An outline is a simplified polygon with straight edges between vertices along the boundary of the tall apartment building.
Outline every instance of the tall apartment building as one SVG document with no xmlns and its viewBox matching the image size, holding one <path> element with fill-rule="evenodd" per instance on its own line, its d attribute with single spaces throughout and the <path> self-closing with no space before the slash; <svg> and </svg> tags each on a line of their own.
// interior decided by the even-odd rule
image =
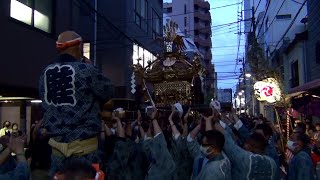
<svg viewBox="0 0 320 180">
<path fill-rule="evenodd" d="M 211 63 L 212 56 L 211 49 L 212 45 L 211 40 L 211 21 L 210 6 L 209 2 L 202 0 L 172 0 L 172 3 L 164 3 L 163 7 L 165 12 L 173 21 L 177 23 L 181 31 L 188 37 L 192 38 L 201 53 L 204 57 L 204 59 L 207 64 Z"/>
<path fill-rule="evenodd" d="M 211 37 L 212 33 L 211 28 L 211 22 L 210 5 L 208 1 L 202 0 L 172 0 L 172 2 L 163 4 L 164 11 L 173 21 L 177 23 L 180 30 L 188 37 L 194 40 L 195 44 L 204 58 L 203 62 L 207 70 L 210 74 L 204 81 L 204 88 L 206 92 L 207 99 L 213 98 L 215 90 L 214 86 L 216 79 L 213 66 L 212 65 L 212 54 L 211 50 L 212 46 Z"/>
</svg>

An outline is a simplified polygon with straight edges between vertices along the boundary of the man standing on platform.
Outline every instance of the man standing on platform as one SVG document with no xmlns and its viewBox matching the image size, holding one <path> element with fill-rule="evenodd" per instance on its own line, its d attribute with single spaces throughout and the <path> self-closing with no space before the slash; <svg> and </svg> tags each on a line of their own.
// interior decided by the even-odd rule
<svg viewBox="0 0 320 180">
<path fill-rule="evenodd" d="M 65 160 L 79 158 L 88 160 L 92 163 L 98 163 L 98 137 L 101 129 L 100 106 L 112 97 L 114 92 L 112 83 L 92 65 L 87 60 L 83 62 L 82 42 L 82 38 L 76 33 L 72 31 L 67 31 L 60 34 L 56 43 L 56 46 L 60 54 L 53 63 L 47 66 L 40 78 L 39 87 L 40 97 L 42 98 L 44 111 L 44 127 L 50 137 L 49 143 L 52 148 L 52 160 L 49 175 L 51 178 L 61 168 Z"/>
</svg>

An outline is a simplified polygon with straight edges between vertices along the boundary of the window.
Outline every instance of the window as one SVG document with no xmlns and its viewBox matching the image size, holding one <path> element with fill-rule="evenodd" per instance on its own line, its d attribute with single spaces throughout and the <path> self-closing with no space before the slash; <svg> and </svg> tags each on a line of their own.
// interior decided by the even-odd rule
<svg viewBox="0 0 320 180">
<path fill-rule="evenodd" d="M 172 13 L 172 7 L 167 7 L 169 8 L 164 8 L 164 13 Z"/>
<path fill-rule="evenodd" d="M 135 5 L 135 21 L 138 26 L 143 29 L 147 31 L 148 26 L 147 22 L 148 12 L 148 4 L 147 0 L 135 0 L 134 7 Z"/>
<path fill-rule="evenodd" d="M 295 61 L 295 62 L 291 64 L 291 88 L 293 88 L 299 86 L 299 65 L 298 61 Z"/>
<path fill-rule="evenodd" d="M 52 14 L 52 0 L 11 0 L 10 7 L 10 16 L 15 19 L 32 26 L 36 28 L 49 33 L 51 32 Z"/>
<path fill-rule="evenodd" d="M 186 15 L 187 11 L 187 5 L 185 3 L 184 8 L 184 12 Z"/>
<path fill-rule="evenodd" d="M 90 59 L 90 43 L 83 43 L 83 56 L 84 56 L 89 59 Z"/>
<path fill-rule="evenodd" d="M 132 55 L 133 60 L 133 64 L 140 64 L 141 66 L 146 67 L 148 65 L 148 61 L 152 61 L 156 59 L 156 58 L 152 53 L 138 45 L 139 44 L 133 44 L 133 57 Z"/>
<path fill-rule="evenodd" d="M 159 16 L 154 9 L 152 11 L 152 31 L 153 39 L 156 39 L 157 36 L 160 35 L 161 30 L 160 21 L 161 23 L 160 18 Z"/>
<path fill-rule="evenodd" d="M 276 15 L 276 19 L 279 20 L 286 20 L 291 19 L 291 14 L 286 14 L 284 15 Z"/>
<path fill-rule="evenodd" d="M 184 32 L 185 36 L 187 36 L 187 29 L 185 29 Z"/>
<path fill-rule="evenodd" d="M 184 17 L 184 25 L 186 28 L 187 24 L 187 17 Z"/>
</svg>

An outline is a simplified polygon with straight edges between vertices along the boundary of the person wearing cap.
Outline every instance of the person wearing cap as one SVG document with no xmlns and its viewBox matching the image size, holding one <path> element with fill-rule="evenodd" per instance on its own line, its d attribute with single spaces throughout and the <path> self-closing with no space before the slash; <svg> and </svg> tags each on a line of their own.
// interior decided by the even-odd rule
<svg viewBox="0 0 320 180">
<path fill-rule="evenodd" d="M 43 103 L 44 115 L 43 122 L 47 133 L 50 137 L 49 143 L 52 148 L 52 161 L 49 175 L 51 178 L 67 158 L 83 158 L 92 163 L 98 162 L 97 150 L 98 148 L 98 136 L 101 130 L 100 106 L 112 97 L 114 92 L 112 83 L 95 67 L 87 60 L 83 60 L 82 43 L 82 37 L 73 31 L 67 31 L 60 34 L 56 43 L 56 47 L 59 53 L 56 59 L 44 69 L 39 81 L 39 93 Z"/>
</svg>

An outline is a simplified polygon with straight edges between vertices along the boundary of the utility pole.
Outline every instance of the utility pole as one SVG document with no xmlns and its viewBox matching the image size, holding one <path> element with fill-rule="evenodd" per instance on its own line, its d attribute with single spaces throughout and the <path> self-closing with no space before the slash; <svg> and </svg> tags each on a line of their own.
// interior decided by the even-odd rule
<svg viewBox="0 0 320 180">
<path fill-rule="evenodd" d="M 252 50 L 254 53 L 257 49 L 257 44 L 256 29 L 257 29 L 255 17 L 255 9 L 253 5 L 251 10 L 252 12 L 251 24 L 252 22 L 252 31 L 251 35 L 252 37 L 250 38 L 252 41 L 250 45 L 252 46 Z M 251 97 L 252 109 L 252 114 L 256 114 L 255 113 L 256 110 L 258 113 L 258 109 L 259 103 L 255 104 L 256 100 L 253 93 L 253 89 L 250 93 Z M 252 85 L 252 81 L 250 81 L 250 86 Z M 254 78 L 254 75 L 252 75 L 252 78 Z M 251 56 L 250 58 L 252 58 Z M 255 107 L 256 106 L 258 107 Z"/>
<path fill-rule="evenodd" d="M 245 96 L 247 96 L 247 92 L 246 79 L 246 71 L 245 62 L 245 58 L 244 56 L 242 61 L 243 69 L 243 78 L 244 92 L 244 109 L 246 114 L 247 110 L 247 100 L 246 102 L 247 97 Z"/>
<path fill-rule="evenodd" d="M 253 32 L 253 38 L 255 44 L 256 42 L 256 33 L 255 35 L 256 31 L 256 27 L 255 16 L 255 9 L 253 5 L 252 8 L 252 22 L 253 30 L 252 28 Z"/>
</svg>

